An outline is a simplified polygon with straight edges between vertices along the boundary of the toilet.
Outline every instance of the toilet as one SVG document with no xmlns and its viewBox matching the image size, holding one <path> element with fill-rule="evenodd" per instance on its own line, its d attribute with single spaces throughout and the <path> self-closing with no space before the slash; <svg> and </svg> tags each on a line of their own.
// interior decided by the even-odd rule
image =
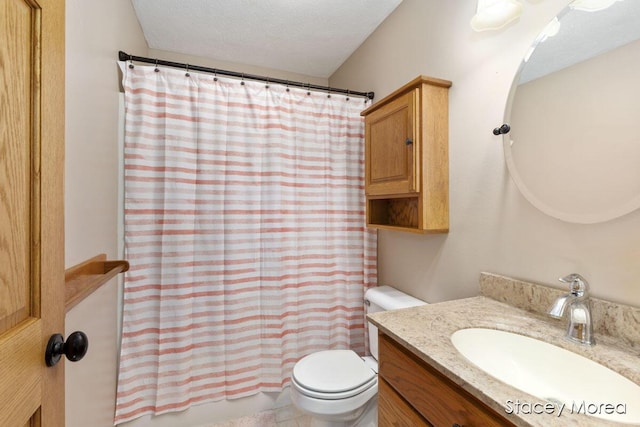
<svg viewBox="0 0 640 427">
<path fill-rule="evenodd" d="M 314 427 L 334 426 L 373 427 L 377 426 L 378 354 L 378 329 L 368 322 L 369 348 L 372 356 L 361 357 L 351 350 L 327 350 L 310 354 L 300 359 L 295 365 L 292 372 L 290 393 L 292 402 L 299 410 L 312 416 Z M 379 286 L 366 291 L 364 297 L 366 314 L 427 304 L 390 286 Z"/>
</svg>

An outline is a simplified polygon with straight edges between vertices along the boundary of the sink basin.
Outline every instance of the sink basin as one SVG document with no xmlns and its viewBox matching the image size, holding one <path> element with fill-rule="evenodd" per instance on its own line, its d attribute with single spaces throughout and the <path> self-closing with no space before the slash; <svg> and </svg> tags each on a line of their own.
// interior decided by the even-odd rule
<svg viewBox="0 0 640 427">
<path fill-rule="evenodd" d="M 580 355 L 542 341 L 513 333 L 491 329 L 479 328 L 460 329 L 451 335 L 451 340 L 456 349 L 473 364 L 490 375 L 517 389 L 534 396 L 540 400 L 524 402 L 520 400 L 501 402 L 508 413 L 514 412 L 552 415 L 557 417 L 561 413 L 577 413 L 621 423 L 640 424 L 640 386 L 608 368 Z"/>
</svg>

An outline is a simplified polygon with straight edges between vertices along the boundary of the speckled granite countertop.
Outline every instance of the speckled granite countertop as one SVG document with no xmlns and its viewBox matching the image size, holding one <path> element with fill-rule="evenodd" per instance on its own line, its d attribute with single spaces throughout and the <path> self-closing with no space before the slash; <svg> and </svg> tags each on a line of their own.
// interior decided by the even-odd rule
<svg viewBox="0 0 640 427">
<path fill-rule="evenodd" d="M 516 411 L 516 404 L 507 402 L 545 403 L 542 399 L 529 395 L 494 378 L 471 363 L 455 349 L 450 339 L 451 334 L 457 330 L 472 327 L 490 328 L 517 333 L 545 341 L 596 361 L 640 384 L 640 351 L 636 343 L 613 336 L 595 333 L 597 344 L 590 348 L 565 339 L 565 324 L 534 312 L 525 310 L 486 296 L 470 298 L 371 314 L 367 316 L 381 331 L 393 338 L 403 346 L 489 406 L 519 426 L 602 426 L 625 425 L 574 413 L 568 407 L 559 415 L 557 410 L 550 414 L 534 414 L 524 409 Z M 512 279 L 484 274 L 481 280 L 481 292 L 496 297 L 493 286 L 495 281 Z M 624 314 L 640 322 L 640 309 L 630 307 Z M 633 406 L 635 411 L 640 404 L 640 395 L 637 402 L 627 402 L 627 407 Z M 535 292 L 524 291 L 537 300 L 538 286 L 534 284 Z M 512 300 L 500 294 L 498 299 Z M 542 303 L 546 303 L 548 298 L 543 296 Z M 489 291 L 483 284 L 490 284 Z M 550 288 L 552 293 L 560 291 Z M 523 291 L 517 285 L 518 293 Z M 506 413 L 509 407 L 512 413 Z M 639 333 L 636 326 L 634 333 Z"/>
</svg>

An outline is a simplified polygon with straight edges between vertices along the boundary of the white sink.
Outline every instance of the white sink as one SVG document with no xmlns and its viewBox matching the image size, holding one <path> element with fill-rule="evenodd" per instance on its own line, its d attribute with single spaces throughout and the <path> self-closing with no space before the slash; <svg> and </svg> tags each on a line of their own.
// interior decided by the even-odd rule
<svg viewBox="0 0 640 427">
<path fill-rule="evenodd" d="M 560 413 L 577 413 L 621 423 L 640 424 L 640 386 L 608 368 L 580 355 L 542 341 L 513 333 L 485 328 L 470 328 L 456 331 L 451 337 L 452 344 L 467 359 L 476 366 L 492 376 L 539 399 L 535 401 L 514 400 L 501 403 L 507 412 L 545 414 L 556 416 Z M 547 406 L 548 402 L 556 404 Z"/>
</svg>

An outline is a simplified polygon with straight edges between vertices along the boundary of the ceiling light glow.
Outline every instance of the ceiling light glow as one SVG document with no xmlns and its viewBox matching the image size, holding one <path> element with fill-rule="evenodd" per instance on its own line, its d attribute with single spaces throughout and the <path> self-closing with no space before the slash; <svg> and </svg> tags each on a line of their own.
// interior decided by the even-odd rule
<svg viewBox="0 0 640 427">
<path fill-rule="evenodd" d="M 501 28 L 516 19 L 521 15 L 523 6 L 518 0 L 478 0 L 477 12 L 471 20 L 470 24 L 472 29 L 477 32 L 489 30 L 496 30 Z"/>
</svg>

